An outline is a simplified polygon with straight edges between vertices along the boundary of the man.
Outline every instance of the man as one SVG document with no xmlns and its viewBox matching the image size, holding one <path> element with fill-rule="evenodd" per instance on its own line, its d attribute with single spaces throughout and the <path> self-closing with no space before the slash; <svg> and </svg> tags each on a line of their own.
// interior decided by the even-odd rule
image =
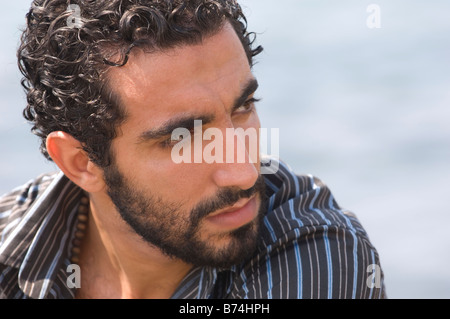
<svg viewBox="0 0 450 319">
<path fill-rule="evenodd" d="M 238 137 L 233 151 L 244 145 L 246 160 L 175 162 L 173 156 L 174 146 L 192 141 L 175 137 L 173 131 L 182 128 L 189 132 L 204 131 L 215 129 L 223 133 L 228 129 L 258 130 L 261 126 L 255 109 L 257 80 L 252 73 L 253 59 L 262 49 L 253 45 L 253 35 L 246 30 L 245 17 L 235 0 L 111 0 L 99 1 L 35 0 L 30 10 L 18 55 L 28 102 L 24 115 L 33 125 L 33 130 L 42 140 L 41 152 L 61 169 L 60 173 L 43 175 L 0 199 L 0 294 L 5 298 L 379 298 L 385 295 L 378 255 L 355 216 L 340 209 L 327 187 L 315 177 L 295 175 L 282 161 L 272 174 L 261 174 L 261 160 L 250 161 L 250 145 Z M 231 141 L 223 143 L 224 151 Z"/>
</svg>

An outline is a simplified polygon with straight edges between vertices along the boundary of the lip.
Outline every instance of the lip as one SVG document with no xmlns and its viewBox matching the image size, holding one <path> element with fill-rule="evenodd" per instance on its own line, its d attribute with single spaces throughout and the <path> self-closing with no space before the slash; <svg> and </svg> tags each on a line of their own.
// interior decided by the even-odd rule
<svg viewBox="0 0 450 319">
<path fill-rule="evenodd" d="M 231 207 L 215 212 L 207 217 L 205 220 L 222 230 L 231 230 L 236 229 L 245 225 L 249 223 L 255 219 L 257 215 L 257 204 L 256 195 L 249 199 L 243 199 L 239 201 Z"/>
</svg>

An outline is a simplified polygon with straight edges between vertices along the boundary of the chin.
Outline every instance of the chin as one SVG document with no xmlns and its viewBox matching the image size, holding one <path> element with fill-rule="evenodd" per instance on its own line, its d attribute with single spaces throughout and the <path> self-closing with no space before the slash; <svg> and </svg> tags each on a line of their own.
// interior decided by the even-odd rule
<svg viewBox="0 0 450 319">
<path fill-rule="evenodd" d="M 209 266 L 221 268 L 230 268 L 231 266 L 239 264 L 243 262 L 255 253 L 260 237 L 260 222 L 261 218 L 258 218 L 253 221 L 235 230 L 221 234 L 212 234 L 202 241 L 204 249 L 201 255 L 197 258 L 195 264 L 199 266 Z"/>
</svg>

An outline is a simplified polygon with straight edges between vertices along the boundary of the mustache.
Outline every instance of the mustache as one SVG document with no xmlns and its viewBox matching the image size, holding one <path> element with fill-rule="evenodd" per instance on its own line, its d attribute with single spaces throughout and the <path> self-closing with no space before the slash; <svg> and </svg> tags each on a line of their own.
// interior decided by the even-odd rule
<svg viewBox="0 0 450 319">
<path fill-rule="evenodd" d="M 207 216 L 215 211 L 234 205 L 238 200 L 246 198 L 250 198 L 256 194 L 259 194 L 262 200 L 264 200 L 265 192 L 265 184 L 263 175 L 260 175 L 254 185 L 250 188 L 246 190 L 237 190 L 234 188 L 227 188 L 221 189 L 215 197 L 204 201 L 199 204 L 192 210 L 191 214 L 191 218 L 194 222 L 194 223 Z"/>
</svg>

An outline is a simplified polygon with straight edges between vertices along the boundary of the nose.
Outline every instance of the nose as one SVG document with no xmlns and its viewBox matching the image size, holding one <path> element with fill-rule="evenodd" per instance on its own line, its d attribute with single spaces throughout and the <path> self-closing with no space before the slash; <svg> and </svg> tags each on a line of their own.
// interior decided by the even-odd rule
<svg viewBox="0 0 450 319">
<path fill-rule="evenodd" d="M 213 176 L 215 184 L 219 187 L 237 187 L 243 190 L 246 190 L 254 186 L 258 178 L 259 174 L 257 169 L 254 164 L 250 163 L 225 163 L 221 164 L 219 168 L 215 171 Z"/>
<path fill-rule="evenodd" d="M 245 140 L 239 137 L 237 137 L 233 147 L 226 147 L 226 154 L 224 163 L 216 164 L 213 176 L 215 184 L 219 187 L 237 187 L 243 190 L 246 190 L 254 186 L 259 176 L 259 163 L 252 163 L 247 149 L 245 144 Z M 242 154 L 246 154 L 243 162 L 242 160 Z M 230 156 L 229 152 L 234 150 L 234 153 Z M 226 142 L 230 144 L 230 141 Z"/>
</svg>

